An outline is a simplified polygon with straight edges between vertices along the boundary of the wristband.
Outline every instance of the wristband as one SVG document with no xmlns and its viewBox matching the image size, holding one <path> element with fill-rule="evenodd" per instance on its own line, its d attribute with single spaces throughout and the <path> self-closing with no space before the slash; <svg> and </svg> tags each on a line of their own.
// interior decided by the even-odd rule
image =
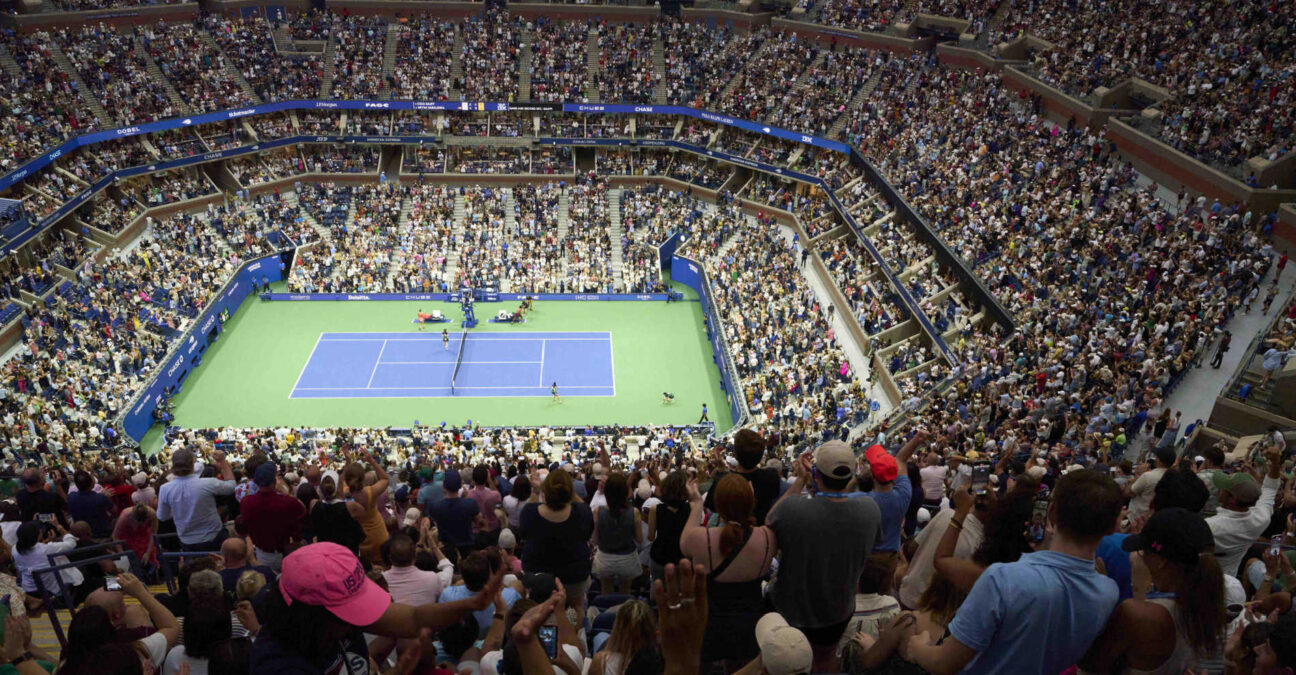
<svg viewBox="0 0 1296 675">
<path fill-rule="evenodd" d="M 27 661 L 35 659 L 35 657 L 30 651 L 26 651 L 21 655 L 16 658 L 9 661 L 9 665 L 13 666 L 17 666 Z"/>
</svg>

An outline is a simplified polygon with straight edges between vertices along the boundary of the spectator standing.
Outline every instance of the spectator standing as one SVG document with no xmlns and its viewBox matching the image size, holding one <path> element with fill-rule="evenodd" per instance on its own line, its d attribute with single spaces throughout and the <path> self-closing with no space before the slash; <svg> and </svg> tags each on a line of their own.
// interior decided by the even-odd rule
<svg viewBox="0 0 1296 675">
<path fill-rule="evenodd" d="M 443 484 L 444 492 L 443 498 L 429 506 L 428 514 L 437 525 L 441 541 L 455 548 L 460 561 L 475 549 L 473 534 L 473 526 L 483 521 L 476 501 L 459 496 L 462 486 L 462 481 L 459 471 L 452 469 L 446 471 Z"/>
<path fill-rule="evenodd" d="M 1097 636 L 1120 597 L 1115 583 L 1095 570 L 1095 552 L 1103 536 L 1113 531 L 1123 504 L 1122 494 L 1110 477 L 1086 468 L 1062 475 L 1054 489 L 1047 517 L 1054 531 L 1044 550 L 1022 556 L 1018 562 L 993 564 L 980 576 L 949 626 L 950 635 L 942 641 L 925 631 L 910 639 L 908 659 L 933 673 L 1058 673 L 1076 662 Z"/>
<path fill-rule="evenodd" d="M 493 486 L 494 480 L 487 465 L 481 464 L 473 468 L 472 475 L 473 486 L 467 491 L 466 497 L 477 503 L 478 511 L 482 517 L 479 522 L 475 519 L 473 525 L 474 542 L 477 548 L 495 545 L 502 526 L 495 510 L 503 504 L 500 492 Z"/>
<path fill-rule="evenodd" d="M 599 580 L 603 594 L 618 592 L 628 594 L 632 581 L 643 572 L 637 551 L 637 545 L 642 542 L 641 513 L 630 505 L 628 481 L 624 473 L 614 472 L 607 477 L 603 489 L 606 504 L 593 512 L 594 526 L 593 543 L 596 549 L 593 565 L 595 575 Z"/>
<path fill-rule="evenodd" d="M 24 490 L 14 495 L 20 511 L 21 520 L 25 522 L 38 519 L 38 515 L 53 516 L 65 528 L 69 525 L 63 513 L 66 502 L 57 484 L 52 488 L 48 487 L 42 470 L 35 468 L 28 468 L 21 473 Z"/>
<path fill-rule="evenodd" d="M 660 501 L 652 506 L 649 512 L 647 537 L 652 542 L 649 552 L 649 569 L 653 579 L 664 579 L 665 565 L 677 563 L 683 556 L 681 549 L 681 536 L 690 517 L 690 509 L 686 475 L 683 471 L 677 470 L 669 473 L 662 482 L 660 488 Z"/>
<path fill-rule="evenodd" d="M 1270 446 L 1264 450 L 1268 471 L 1262 484 L 1258 484 L 1252 475 L 1244 471 L 1231 474 L 1217 473 L 1211 478 L 1219 493 L 1219 506 L 1217 514 L 1206 521 L 1214 535 L 1216 555 L 1225 574 L 1236 577 L 1246 552 L 1269 525 L 1274 508 L 1275 497 L 1280 486 L 1281 470 L 1281 457 L 1276 447 Z"/>
<path fill-rule="evenodd" d="M 1123 549 L 1130 552 L 1134 566 L 1143 568 L 1141 574 L 1163 597 L 1147 599 L 1148 585 L 1144 580 L 1135 590 L 1135 597 L 1121 602 L 1108 620 L 1104 630 L 1079 663 L 1086 671 L 1107 672 L 1122 662 L 1127 672 L 1177 674 L 1197 669 L 1199 660 L 1217 658 L 1221 652 L 1226 619 L 1223 574 L 1213 553 L 1214 539 L 1210 529 L 1200 515 L 1180 508 L 1157 509 L 1140 533 L 1124 539 Z"/>
<path fill-rule="evenodd" d="M 584 600 L 590 582 L 591 564 L 588 542 L 593 531 L 593 516 L 588 506 L 575 498 L 572 475 L 564 470 L 556 470 L 548 473 L 541 484 L 541 490 L 532 492 L 532 501 L 523 509 L 520 519 L 523 543 L 522 567 L 527 574 L 548 573 L 558 578 L 567 590 L 567 598 L 578 614 L 583 610 Z M 532 484 L 539 482 L 539 473 L 532 474 Z"/>
<path fill-rule="evenodd" d="M 278 572 L 290 541 L 300 538 L 302 523 L 307 511 L 300 500 L 289 495 L 285 486 L 278 485 L 277 468 L 273 462 L 267 462 L 257 467 L 253 480 L 258 487 L 257 492 L 244 498 L 240 505 L 241 517 L 254 547 L 256 558 L 260 563 Z"/>
<path fill-rule="evenodd" d="M 111 535 L 115 507 L 111 499 L 93 490 L 94 484 L 93 478 L 87 471 L 79 470 L 74 473 L 74 483 L 77 489 L 69 494 L 67 500 L 67 508 L 72 520 L 89 523 L 93 539 L 106 540 Z"/>
<path fill-rule="evenodd" d="M 1196 474 L 1206 487 L 1209 494 L 1208 501 L 1201 511 L 1201 515 L 1207 519 L 1217 514 L 1219 506 L 1219 489 L 1215 484 L 1214 479 L 1215 475 L 1223 473 L 1225 458 L 1223 450 L 1217 446 L 1213 445 L 1202 450 L 1201 454 L 1205 466 L 1200 470 Z"/>
<path fill-rule="evenodd" d="M 120 513 L 112 533 L 112 539 L 126 542 L 128 548 L 133 551 L 146 569 L 151 569 L 158 561 L 155 540 L 158 524 L 156 513 L 150 506 L 138 504 Z"/>
<path fill-rule="evenodd" d="M 77 546 L 77 538 L 65 530 L 55 521 L 51 521 L 47 524 L 53 531 L 47 536 L 46 524 L 30 520 L 19 527 L 17 543 L 13 551 L 13 563 L 19 574 L 19 580 L 24 590 L 31 595 L 38 592 L 33 571 L 49 567 L 49 555 L 71 553 Z M 80 570 L 74 567 L 59 572 L 63 585 L 78 586 L 83 582 L 84 578 Z M 41 579 L 44 589 L 56 594 L 60 588 L 52 573 L 43 573 Z"/>
<path fill-rule="evenodd" d="M 853 599 L 861 571 L 881 533 L 881 511 L 872 499 L 853 499 L 843 493 L 850 482 L 856 463 L 855 455 L 844 441 L 830 441 L 817 447 L 812 456 L 806 453 L 798 460 L 796 481 L 769 513 L 769 522 L 780 548 L 780 569 L 770 594 L 773 605 L 791 624 L 804 632 L 813 647 L 815 672 L 833 672 L 836 668 L 836 647 L 853 613 Z M 812 499 L 803 498 L 802 492 L 808 488 L 828 494 Z M 833 555 L 824 555 L 824 545 L 832 541 Z"/>
<path fill-rule="evenodd" d="M 913 496 L 912 484 L 908 474 L 907 462 L 914 450 L 927 439 L 926 432 L 920 431 L 904 445 L 894 458 L 881 445 L 872 445 L 866 450 L 865 455 L 873 482 L 873 489 L 859 494 L 871 499 L 878 505 L 882 518 L 882 537 L 875 542 L 870 556 L 879 566 L 888 571 L 883 592 L 890 592 L 889 580 L 898 560 L 904 522 Z"/>
<path fill-rule="evenodd" d="M 194 475 L 195 456 L 191 448 L 181 448 L 172 455 L 172 473 L 175 477 L 163 485 L 159 493 L 158 519 L 173 520 L 183 549 L 187 551 L 217 551 L 227 535 L 226 530 L 216 503 L 216 497 L 233 495 L 235 487 L 234 474 L 222 451 L 218 450 L 213 453 L 213 466 L 220 472 L 220 478 L 200 478 Z"/>
<path fill-rule="evenodd" d="M 757 433 L 748 429 L 742 429 L 735 434 L 733 442 L 733 453 L 738 465 L 732 471 L 748 480 L 752 485 L 756 500 L 755 512 L 756 524 L 760 526 L 764 525 L 769 510 L 778 499 L 781 493 L 781 481 L 777 472 L 773 469 L 760 467 L 766 452 L 766 440 Z M 714 498 L 712 490 L 707 493 L 704 505 L 709 511 L 714 510 Z M 713 476 L 712 485 L 714 489 L 723 473 Z"/>
<path fill-rule="evenodd" d="M 1147 513 L 1157 484 L 1165 473 L 1175 463 L 1175 454 L 1172 448 L 1164 447 L 1158 447 L 1152 450 L 1153 458 L 1148 461 L 1152 466 L 1139 475 L 1126 491 L 1127 495 L 1130 499 L 1128 513 L 1130 518 L 1136 518 Z"/>
<path fill-rule="evenodd" d="M 348 489 L 350 496 L 364 511 L 358 519 L 366 536 L 360 547 L 360 555 L 374 563 L 381 562 L 381 549 L 389 536 L 384 517 L 379 508 L 380 498 L 384 497 L 389 483 L 389 478 L 383 467 L 366 451 L 362 449 L 357 451 L 360 457 L 366 461 L 377 476 L 377 481 L 372 485 L 365 486 L 365 466 L 352 460 L 344 468 L 342 478 Z"/>
<path fill-rule="evenodd" d="M 688 483 L 690 509 L 680 546 L 683 552 L 696 566 L 703 565 L 709 570 L 707 588 L 708 615 L 700 672 L 707 673 L 715 661 L 723 661 L 733 665 L 743 664 L 755 657 L 759 650 L 755 637 L 755 626 L 763 611 L 762 584 L 778 546 L 770 527 L 755 525 L 754 510 L 755 498 L 752 484 L 738 474 L 725 474 L 711 490 L 721 522 L 719 527 L 703 527 L 704 510 L 702 498 L 694 480 Z"/>
</svg>

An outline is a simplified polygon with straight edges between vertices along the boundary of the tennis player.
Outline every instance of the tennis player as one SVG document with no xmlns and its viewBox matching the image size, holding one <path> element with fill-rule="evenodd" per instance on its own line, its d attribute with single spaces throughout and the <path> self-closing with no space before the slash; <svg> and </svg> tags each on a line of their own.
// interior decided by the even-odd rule
<svg viewBox="0 0 1296 675">
<path fill-rule="evenodd" d="M 663 392 L 662 404 L 666 404 L 673 403 L 675 399 L 674 394 L 667 392 Z"/>
<path fill-rule="evenodd" d="M 551 386 L 551 394 L 554 401 L 559 403 L 563 402 L 557 391 L 556 381 L 554 381 Z"/>
<path fill-rule="evenodd" d="M 415 322 L 419 325 L 419 331 L 422 331 L 424 326 L 426 322 L 432 318 L 432 315 L 423 313 L 421 308 L 417 310 Z"/>
</svg>

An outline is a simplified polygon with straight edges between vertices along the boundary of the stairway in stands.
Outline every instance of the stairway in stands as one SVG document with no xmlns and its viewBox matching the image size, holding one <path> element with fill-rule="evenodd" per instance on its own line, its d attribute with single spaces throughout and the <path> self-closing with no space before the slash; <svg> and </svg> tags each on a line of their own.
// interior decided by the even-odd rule
<svg viewBox="0 0 1296 675">
<path fill-rule="evenodd" d="M 668 92 L 666 79 L 665 46 L 659 31 L 654 37 L 653 56 L 654 69 L 658 79 L 658 83 L 654 93 L 654 102 L 659 105 L 663 105 L 667 103 L 667 96 Z"/>
<path fill-rule="evenodd" d="M 451 57 L 451 83 L 449 95 L 450 100 L 458 100 L 462 91 L 462 81 L 463 75 L 462 60 L 461 56 L 464 45 L 463 24 L 457 23 L 455 27 L 455 34 Z"/>
<path fill-rule="evenodd" d="M 570 199 L 569 189 L 565 188 L 561 190 L 557 214 L 558 230 L 556 234 L 556 241 L 561 243 L 566 241 L 570 228 L 570 218 L 569 220 L 571 197 Z M 567 269 L 567 254 L 564 250 L 562 253 L 562 264 L 564 275 Z"/>
<path fill-rule="evenodd" d="M 466 207 L 464 196 L 456 194 L 454 198 L 452 235 L 458 249 L 464 248 L 463 239 L 465 231 Z M 452 287 L 457 287 L 458 259 L 457 252 L 448 254 L 445 274 L 445 278 Z"/>
<path fill-rule="evenodd" d="M 323 75 L 321 81 L 321 93 L 320 95 L 322 99 L 329 99 L 332 94 L 333 83 L 336 75 L 336 69 L 335 56 L 337 48 L 336 42 L 331 34 L 326 43 L 323 58 Z"/>
<path fill-rule="evenodd" d="M 263 103 L 261 99 L 236 65 L 233 59 L 226 54 L 212 35 L 199 30 L 198 34 L 203 41 L 220 55 L 226 72 L 240 87 L 248 98 L 256 104 Z"/>
<path fill-rule="evenodd" d="M 332 238 L 332 233 L 316 219 L 308 208 L 303 207 L 301 211 L 304 221 L 314 229 L 322 240 L 326 241 Z M 301 202 L 295 191 L 287 191 L 283 193 L 284 201 L 290 205 L 295 206 L 302 206 Z"/>
<path fill-rule="evenodd" d="M 172 106 L 181 114 L 188 114 L 193 111 L 186 103 L 163 72 L 158 64 L 149 53 L 142 38 L 137 36 L 135 41 L 137 54 L 143 58 L 148 72 L 158 85 L 163 88 Z"/>
<path fill-rule="evenodd" d="M 394 66 L 400 41 L 402 25 L 395 22 L 387 24 L 387 32 L 382 71 L 382 84 L 380 88 L 378 98 L 382 100 L 391 98 L 390 77 L 394 71 Z"/>
<path fill-rule="evenodd" d="M 55 63 L 65 72 L 77 89 L 82 100 L 90 111 L 99 120 L 100 127 L 111 127 L 116 126 L 114 118 L 109 115 L 98 99 L 97 95 L 89 91 L 76 68 L 53 40 L 46 42 L 50 54 Z"/>
<path fill-rule="evenodd" d="M 827 133 L 827 138 L 837 138 L 845 126 L 850 115 L 849 111 L 859 110 L 867 99 L 872 93 L 881 79 L 883 68 L 879 67 L 875 70 L 867 81 L 860 88 L 847 106 L 837 118 Z"/>
<path fill-rule="evenodd" d="M 534 40 L 534 33 L 524 25 L 521 30 L 518 66 L 519 70 L 519 101 L 531 101 L 531 69 L 533 54 L 532 48 Z"/>
<path fill-rule="evenodd" d="M 598 84 L 599 78 L 599 68 L 601 52 L 599 45 L 597 28 L 590 27 L 586 53 L 587 69 L 586 95 L 590 102 L 601 102 Z"/>
<path fill-rule="evenodd" d="M 397 224 L 398 239 L 404 246 L 404 239 L 411 229 L 411 224 L 410 215 L 413 207 L 414 199 L 407 197 L 402 200 L 399 218 Z M 392 262 L 388 267 L 388 271 L 384 286 L 387 290 L 392 288 L 392 281 L 397 269 L 394 258 Z M 406 253 L 411 256 L 415 251 L 410 251 Z"/>
<path fill-rule="evenodd" d="M 624 265 L 623 253 L 621 243 L 624 232 L 621 215 L 622 196 L 623 190 L 619 188 L 612 188 L 606 191 L 605 197 L 607 201 L 611 226 L 609 235 L 611 244 L 610 257 L 611 277 L 618 290 L 623 289 L 622 273 Z"/>
</svg>

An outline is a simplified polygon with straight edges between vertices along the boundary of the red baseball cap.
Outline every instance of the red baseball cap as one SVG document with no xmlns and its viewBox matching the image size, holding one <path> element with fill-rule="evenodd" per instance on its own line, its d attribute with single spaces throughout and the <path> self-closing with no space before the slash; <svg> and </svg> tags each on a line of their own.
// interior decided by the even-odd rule
<svg viewBox="0 0 1296 675">
<path fill-rule="evenodd" d="M 392 603 L 390 595 L 368 578 L 358 558 L 349 550 L 335 543 L 321 542 L 300 548 L 283 559 L 279 587 L 286 603 L 290 605 L 295 601 L 326 608 L 340 619 L 354 626 L 367 626 L 377 621 Z"/>
<path fill-rule="evenodd" d="M 874 444 L 866 450 L 865 455 L 870 467 L 874 480 L 880 482 L 892 482 L 898 477 L 898 465 L 894 458 L 882 446 Z"/>
</svg>

